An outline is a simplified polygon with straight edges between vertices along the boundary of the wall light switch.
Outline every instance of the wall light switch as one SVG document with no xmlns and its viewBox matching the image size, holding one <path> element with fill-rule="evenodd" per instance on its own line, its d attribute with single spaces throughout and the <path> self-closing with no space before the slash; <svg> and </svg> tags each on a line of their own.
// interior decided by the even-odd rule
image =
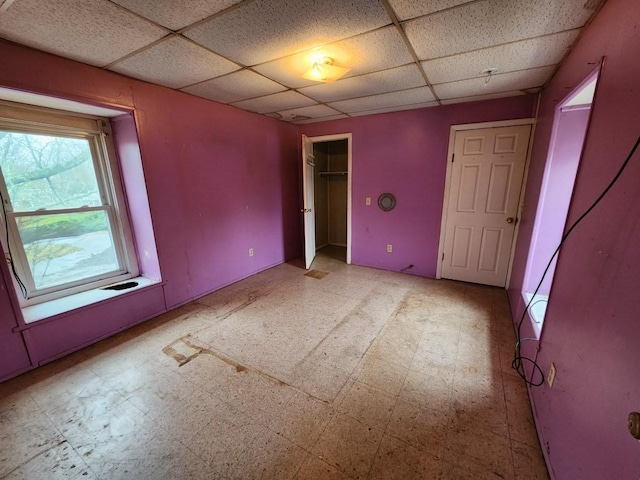
<svg viewBox="0 0 640 480">
<path fill-rule="evenodd" d="M 365 200 L 365 205 L 370 206 L 371 204 L 371 197 L 366 197 Z"/>
</svg>

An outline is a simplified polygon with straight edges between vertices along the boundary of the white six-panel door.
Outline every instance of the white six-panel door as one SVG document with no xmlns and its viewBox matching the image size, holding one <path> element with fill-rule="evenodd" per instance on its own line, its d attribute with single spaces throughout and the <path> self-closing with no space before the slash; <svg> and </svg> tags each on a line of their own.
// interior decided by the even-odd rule
<svg viewBox="0 0 640 480">
<path fill-rule="evenodd" d="M 532 125 L 456 131 L 448 199 L 445 213 L 446 221 L 441 272 L 441 277 L 451 279 L 496 286 L 505 286 L 517 218 L 517 213 Z"/>
</svg>

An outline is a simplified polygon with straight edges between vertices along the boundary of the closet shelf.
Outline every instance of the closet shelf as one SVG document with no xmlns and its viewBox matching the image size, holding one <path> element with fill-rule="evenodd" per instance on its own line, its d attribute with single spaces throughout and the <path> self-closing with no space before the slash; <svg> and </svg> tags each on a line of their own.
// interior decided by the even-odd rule
<svg viewBox="0 0 640 480">
<path fill-rule="evenodd" d="M 327 171 L 325 172 L 319 172 L 319 175 L 322 176 L 341 176 L 348 175 L 348 172 L 346 171 L 334 171 L 336 172 L 331 171 Z"/>
</svg>

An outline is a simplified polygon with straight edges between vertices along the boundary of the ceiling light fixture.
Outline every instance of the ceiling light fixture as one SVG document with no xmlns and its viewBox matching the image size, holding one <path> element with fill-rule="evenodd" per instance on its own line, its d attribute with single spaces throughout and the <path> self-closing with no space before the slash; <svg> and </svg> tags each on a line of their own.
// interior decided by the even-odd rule
<svg viewBox="0 0 640 480">
<path fill-rule="evenodd" d="M 333 64 L 333 59 L 325 56 L 320 58 L 315 61 L 310 69 L 306 71 L 303 77 L 310 80 L 322 82 L 332 82 L 337 80 L 347 73 L 351 69 L 343 67 L 340 67 Z"/>
</svg>

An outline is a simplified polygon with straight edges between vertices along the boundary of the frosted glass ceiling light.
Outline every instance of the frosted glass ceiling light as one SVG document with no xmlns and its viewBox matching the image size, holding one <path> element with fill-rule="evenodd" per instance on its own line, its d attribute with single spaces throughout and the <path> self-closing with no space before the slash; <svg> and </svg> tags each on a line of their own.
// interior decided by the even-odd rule
<svg viewBox="0 0 640 480">
<path fill-rule="evenodd" d="M 322 57 L 313 63 L 312 67 L 303 75 L 303 78 L 315 81 L 324 82 L 331 82 L 335 81 L 347 73 L 351 69 L 333 65 L 333 59 L 329 57 Z"/>
</svg>

